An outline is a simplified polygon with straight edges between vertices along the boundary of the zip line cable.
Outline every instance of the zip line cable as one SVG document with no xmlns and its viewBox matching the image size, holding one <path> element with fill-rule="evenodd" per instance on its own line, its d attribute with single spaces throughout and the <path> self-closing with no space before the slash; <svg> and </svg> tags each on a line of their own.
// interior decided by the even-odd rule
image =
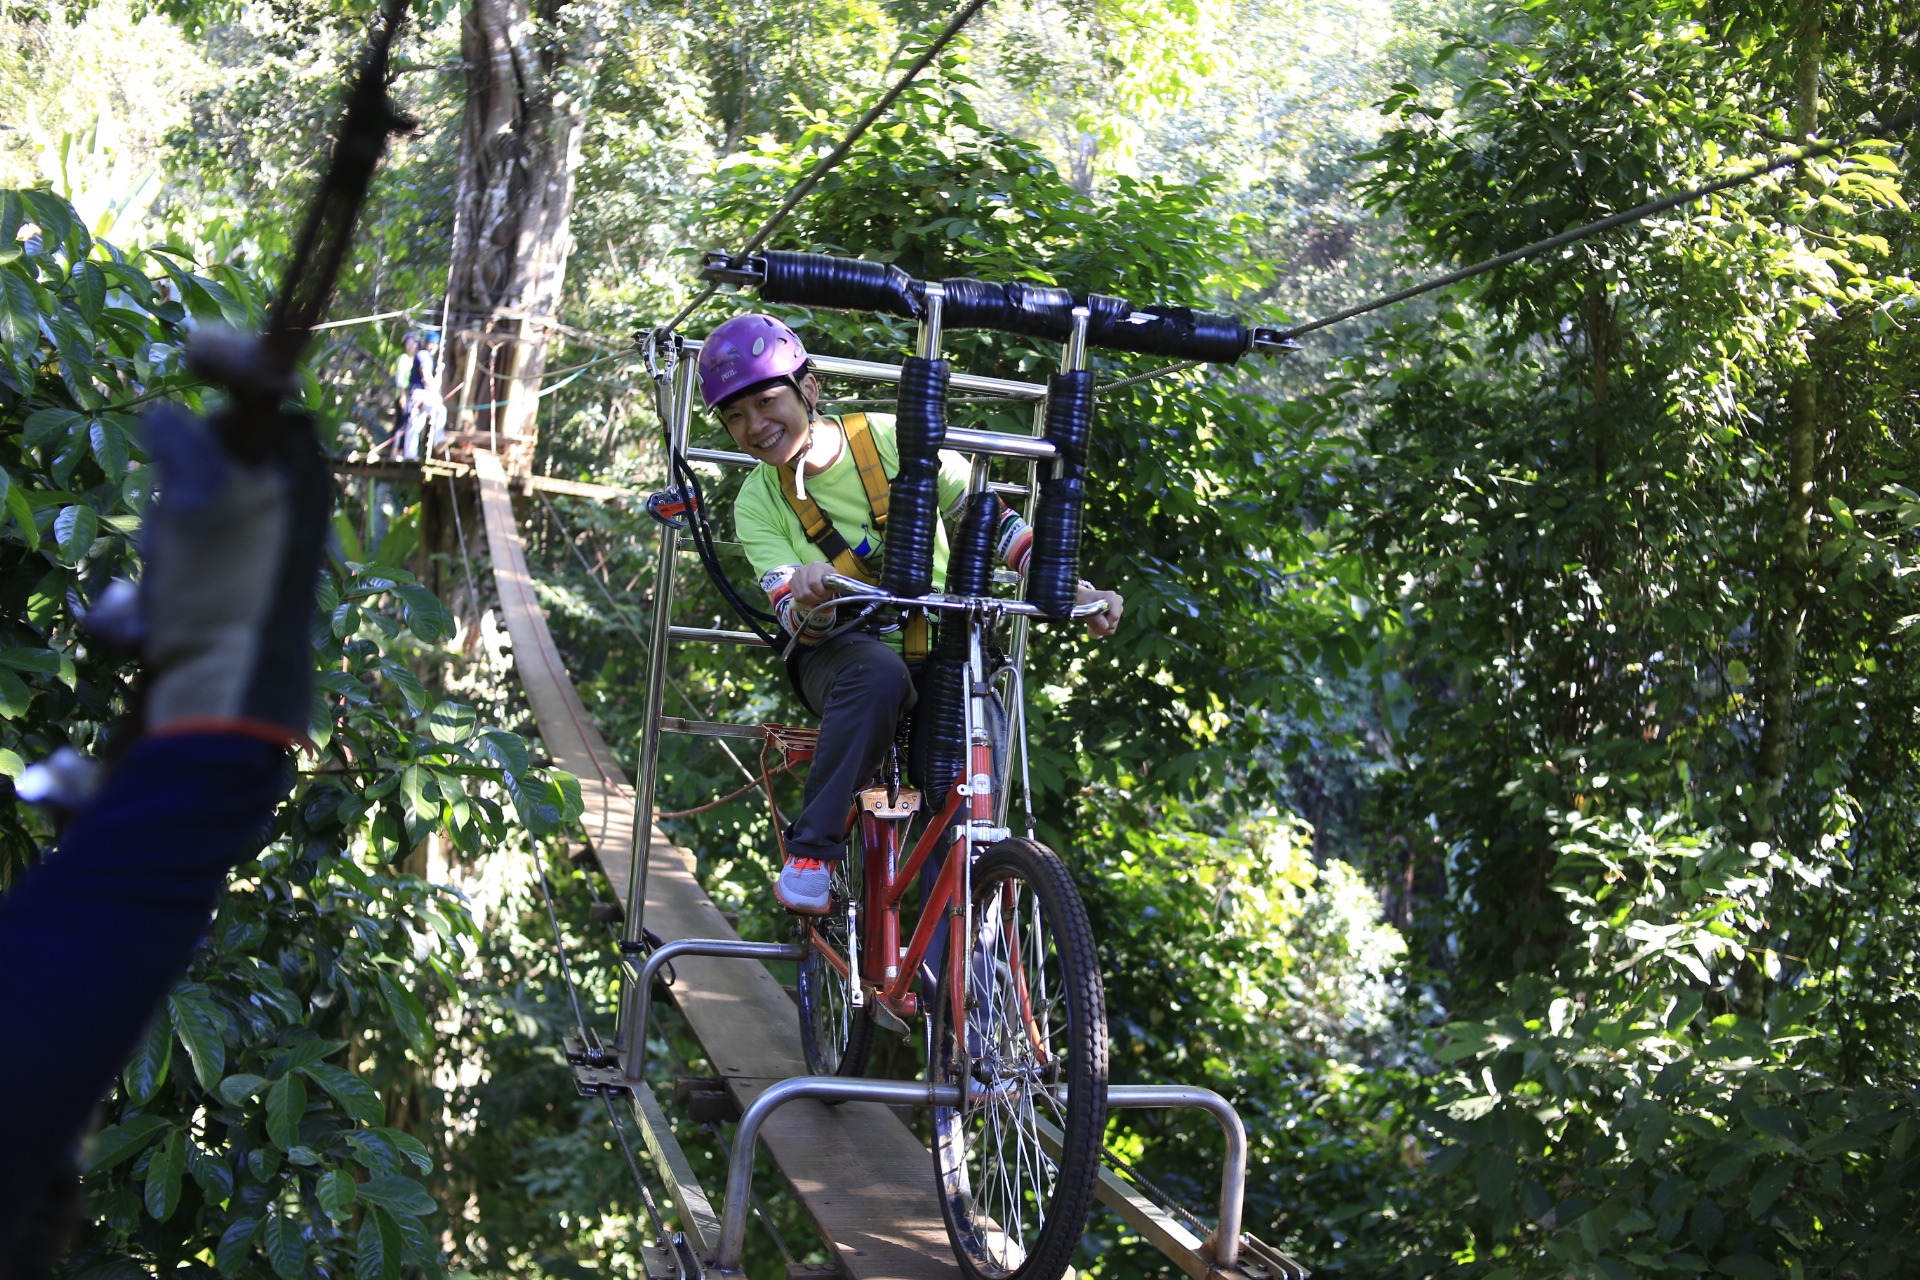
<svg viewBox="0 0 1920 1280">
<path fill-rule="evenodd" d="M 984 6 L 988 0 L 969 0 L 892 88 L 887 91 L 849 131 L 837 147 L 818 163 L 790 192 L 783 203 L 746 244 L 737 257 L 742 260 L 759 250 L 823 178 L 843 160 L 860 138 L 892 105 Z M 674 329 L 717 292 L 718 283 L 710 284 L 662 327 L 667 330 Z"/>
<path fill-rule="evenodd" d="M 1433 291 L 1660 213 L 1754 180 L 1775 171 L 1835 153 L 1863 139 L 1888 136 L 1920 121 L 1920 111 L 1909 111 L 1878 125 L 1868 125 L 1845 138 L 1815 146 L 1801 146 L 1775 159 L 1681 193 L 1654 200 L 1371 301 L 1365 302 L 1304 324 L 1281 330 L 1277 339 L 1285 341 Z"/>
</svg>

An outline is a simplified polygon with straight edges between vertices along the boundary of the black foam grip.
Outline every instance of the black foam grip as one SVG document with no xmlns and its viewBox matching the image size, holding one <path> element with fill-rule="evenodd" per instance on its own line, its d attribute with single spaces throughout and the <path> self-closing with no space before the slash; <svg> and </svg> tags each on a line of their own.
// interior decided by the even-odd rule
<svg viewBox="0 0 1920 1280">
<path fill-rule="evenodd" d="M 986 329 L 1062 341 L 1070 331 L 1074 296 L 1066 289 L 1017 283 L 997 284 L 966 278 L 957 278 L 941 282 L 946 294 L 942 309 L 942 326 L 949 329 Z"/>
<path fill-rule="evenodd" d="M 917 784 L 929 795 L 933 809 L 937 811 L 969 763 L 965 732 L 965 658 L 935 657 L 930 662 L 914 712 L 915 758 L 918 768 Z M 961 633 L 960 643 L 964 647 L 964 627 L 943 627 L 943 638 L 948 631 Z"/>
<path fill-rule="evenodd" d="M 980 492 L 970 496 L 950 555 L 946 579 L 946 590 L 951 594 L 967 596 L 991 595 L 995 541 L 1001 507 L 1000 499 L 993 492 Z"/>
<path fill-rule="evenodd" d="M 882 590 L 891 595 L 914 597 L 930 592 L 939 515 L 938 468 L 933 459 L 905 459 L 891 484 L 881 579 Z"/>
<path fill-rule="evenodd" d="M 823 255 L 770 251 L 760 255 L 767 276 L 759 291 L 762 299 L 768 302 L 878 312 L 918 320 L 924 311 L 921 286 L 900 268 L 886 264 Z"/>
<path fill-rule="evenodd" d="M 1095 410 L 1095 375 L 1090 369 L 1050 375 L 1043 435 L 1057 449 L 1057 460 L 1052 469 L 1052 476 L 1078 479 L 1084 474 L 1087 448 Z"/>
<path fill-rule="evenodd" d="M 951 366 L 944 360 L 910 357 L 902 362 L 897 396 L 896 443 L 900 459 L 934 457 L 945 444 L 947 395 Z"/>
<path fill-rule="evenodd" d="M 1088 298 L 1090 316 L 1087 341 L 1092 347 L 1233 365 L 1250 348 L 1253 334 L 1236 318 L 1182 307 L 1154 305 L 1136 306 L 1124 299 L 1094 295 Z"/>
<path fill-rule="evenodd" d="M 1043 483 L 1035 514 L 1034 535 L 1028 563 L 1027 600 L 1055 620 L 1066 618 L 1075 602 L 1079 576 L 1079 554 L 1084 522 L 1085 494 L 1083 479 L 1051 479 Z"/>
</svg>

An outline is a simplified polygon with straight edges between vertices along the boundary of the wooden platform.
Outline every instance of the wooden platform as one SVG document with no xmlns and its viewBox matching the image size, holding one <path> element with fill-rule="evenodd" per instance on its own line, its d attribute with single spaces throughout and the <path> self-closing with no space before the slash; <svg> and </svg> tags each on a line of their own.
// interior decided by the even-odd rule
<svg viewBox="0 0 1920 1280">
<path fill-rule="evenodd" d="M 874 1103 L 833 1107 L 805 1100 L 782 1108 L 763 1128 L 763 1146 L 850 1277 L 860 1280 L 948 1280 L 958 1274 L 936 1200 L 931 1155 L 890 1111 Z M 497 455 L 476 450 L 474 461 L 504 623 L 512 641 L 515 664 L 553 764 L 579 777 L 586 807 L 585 833 L 624 906 L 629 902 L 627 878 L 634 799 L 629 781 L 586 711 L 564 668 L 532 588 L 506 476 Z M 755 961 L 688 958 L 676 962 L 678 980 L 670 991 L 718 1073 L 743 1108 L 771 1083 L 806 1072 L 793 1002 L 764 966 Z M 664 939 L 738 937 L 696 881 L 693 855 L 668 843 L 657 828 L 652 831 L 646 924 Z"/>
</svg>

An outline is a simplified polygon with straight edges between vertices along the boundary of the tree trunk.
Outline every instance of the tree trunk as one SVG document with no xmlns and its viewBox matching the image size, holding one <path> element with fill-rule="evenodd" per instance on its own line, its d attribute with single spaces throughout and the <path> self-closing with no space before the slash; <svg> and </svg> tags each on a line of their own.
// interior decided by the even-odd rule
<svg viewBox="0 0 1920 1280">
<path fill-rule="evenodd" d="M 455 183 L 455 228 L 446 304 L 449 325 L 447 375 L 455 392 L 456 445 L 492 448 L 503 455 L 509 473 L 528 473 L 537 441 L 537 394 L 558 317 L 572 240 L 570 217 L 591 89 L 601 59 L 601 0 L 471 0 L 462 26 L 468 90 Z"/>
<path fill-rule="evenodd" d="M 1808 363 L 1797 371 L 1787 387 L 1788 429 L 1788 479 L 1779 559 L 1770 617 L 1763 622 L 1760 695 L 1763 721 L 1757 754 L 1755 793 L 1749 815 L 1749 839 L 1775 841 L 1779 797 L 1783 793 L 1794 726 L 1794 704 L 1802 636 L 1811 588 L 1812 562 L 1810 536 L 1816 456 L 1821 435 L 1819 391 L 1809 345 Z M 1811 8 L 1799 35 L 1794 132 L 1802 145 L 1810 140 L 1818 122 L 1818 87 L 1823 41 L 1819 11 Z M 1812 215 L 1806 224 L 1810 233 L 1818 230 Z"/>
</svg>

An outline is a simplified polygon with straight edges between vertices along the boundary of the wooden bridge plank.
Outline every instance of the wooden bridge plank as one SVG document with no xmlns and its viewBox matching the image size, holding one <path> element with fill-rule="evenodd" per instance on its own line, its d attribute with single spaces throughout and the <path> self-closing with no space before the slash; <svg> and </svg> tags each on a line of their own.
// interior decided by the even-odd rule
<svg viewBox="0 0 1920 1280">
<path fill-rule="evenodd" d="M 958 1273 L 938 1207 L 931 1156 L 903 1123 L 882 1105 L 798 1102 L 781 1109 L 762 1129 L 763 1146 L 852 1280 L 950 1280 Z M 503 618 L 514 649 L 514 660 L 550 758 L 581 781 L 586 836 L 624 907 L 629 903 L 628 860 L 635 801 L 627 778 L 571 684 L 534 593 L 503 467 L 496 455 L 476 450 L 475 465 Z M 806 1073 L 793 1002 L 765 966 L 750 960 L 687 957 L 674 963 L 678 978 L 670 992 L 720 1075 L 742 1108 L 774 1081 Z M 652 835 L 645 923 L 664 939 L 738 937 L 699 885 L 691 852 L 671 845 L 656 828 Z"/>
</svg>

